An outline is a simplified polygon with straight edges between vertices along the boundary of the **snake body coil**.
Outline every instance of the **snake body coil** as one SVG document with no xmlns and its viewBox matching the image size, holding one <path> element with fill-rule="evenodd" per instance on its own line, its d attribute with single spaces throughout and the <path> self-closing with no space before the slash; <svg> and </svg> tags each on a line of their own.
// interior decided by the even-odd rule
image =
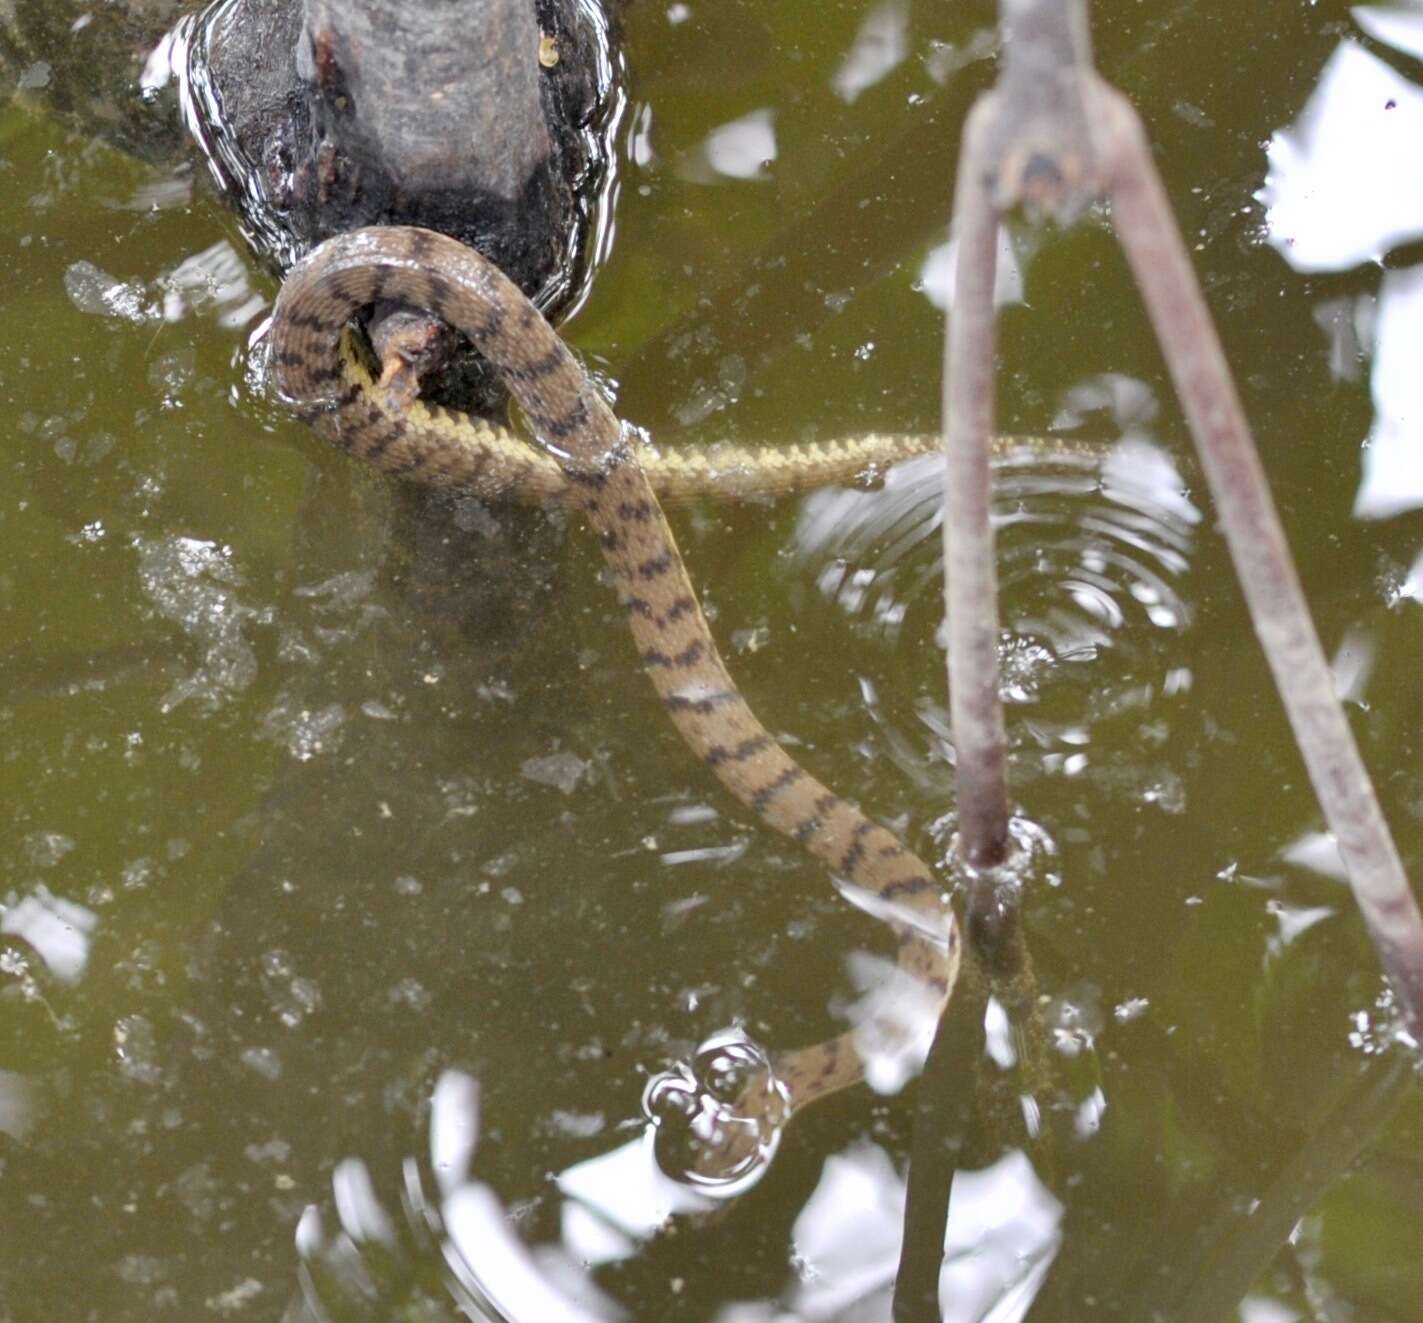
<svg viewBox="0 0 1423 1323">
<path fill-rule="evenodd" d="M 355 274 L 369 260 L 383 263 L 382 296 L 401 299 L 457 325 L 445 312 L 457 303 L 452 270 L 442 265 L 453 241 L 417 228 L 385 227 L 359 231 L 339 238 L 344 274 L 335 278 L 336 251 L 324 245 L 290 275 L 272 335 L 278 381 L 288 393 L 298 378 L 313 394 L 298 408 L 310 414 L 310 399 L 341 406 L 342 430 L 325 429 L 342 448 L 384 470 L 429 485 L 453 488 L 486 498 L 504 497 L 531 502 L 571 499 L 571 479 L 553 452 L 539 451 L 506 425 L 417 401 L 398 412 L 381 407 L 376 382 L 350 332 L 323 317 L 333 298 L 345 302 L 362 282 Z M 644 442 L 637 443 L 638 463 L 659 498 L 674 502 L 701 496 L 775 496 L 873 476 L 905 460 L 941 447 L 935 435 L 875 433 L 843 439 L 781 446 L 746 446 L 726 443 L 661 451 Z M 324 273 L 329 294 L 314 306 L 308 298 L 312 278 Z M 290 320 L 298 292 L 303 296 L 303 317 L 319 319 L 306 325 Z M 413 293 L 418 287 L 431 302 L 418 302 Z"/>
<path fill-rule="evenodd" d="M 874 901 L 899 937 L 898 966 L 944 1003 L 951 994 L 959 963 L 959 931 L 930 870 L 895 837 L 798 765 L 755 717 L 722 662 L 655 491 L 692 494 L 712 471 L 745 473 L 754 462 L 754 451 L 706 451 L 691 459 L 646 454 L 617 420 L 559 337 L 519 290 L 480 255 L 449 238 L 419 229 L 375 228 L 329 239 L 290 274 L 278 300 L 271 330 L 272 363 L 279 389 L 302 418 L 347 451 L 397 476 L 481 492 L 562 498 L 583 512 L 602 545 L 642 663 L 664 706 L 685 742 L 738 800 L 776 830 L 795 840 Z M 497 427 L 422 407 L 393 411 L 352 353 L 347 325 L 362 308 L 387 299 L 427 309 L 465 334 L 501 375 L 523 409 L 543 451 Z M 850 1034 L 775 1057 L 774 1075 L 791 1110 L 863 1077 L 864 1065 Z M 825 480 L 828 468 L 843 477 L 907 452 L 874 439 L 816 449 L 824 464 L 787 461 L 771 490 Z"/>
</svg>

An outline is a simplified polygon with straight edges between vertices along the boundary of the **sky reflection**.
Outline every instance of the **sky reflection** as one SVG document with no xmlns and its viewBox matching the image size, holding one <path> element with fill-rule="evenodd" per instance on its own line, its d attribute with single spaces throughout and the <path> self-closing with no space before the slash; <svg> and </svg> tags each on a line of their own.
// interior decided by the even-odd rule
<svg viewBox="0 0 1423 1323">
<path fill-rule="evenodd" d="M 431 1317 L 445 1318 L 450 1305 L 464 1318 L 502 1323 L 599 1323 L 628 1316 L 596 1283 L 590 1272 L 639 1254 L 675 1220 L 704 1214 L 718 1204 L 660 1171 L 649 1126 L 608 1152 L 574 1164 L 553 1178 L 562 1200 L 555 1239 L 527 1244 L 512 1213 L 491 1186 L 474 1177 L 481 1125 L 480 1086 L 464 1072 L 446 1071 L 435 1088 L 430 1111 L 429 1166 L 406 1159 L 401 1216 L 393 1215 L 361 1158 L 346 1158 L 332 1172 L 334 1224 L 314 1205 L 301 1216 L 295 1243 L 303 1263 L 304 1299 L 286 1316 L 298 1323 L 331 1316 L 359 1298 L 394 1309 L 411 1283 L 430 1282 L 435 1264 L 448 1296 Z M 774 1296 L 723 1303 L 715 1323 L 826 1323 L 830 1320 L 888 1320 L 903 1243 L 907 1186 L 900 1165 L 882 1145 L 864 1139 L 825 1159 L 817 1185 L 795 1217 L 786 1251 L 786 1282 Z M 1012 1151 L 982 1171 L 959 1171 L 954 1179 L 939 1287 L 944 1323 L 1015 1323 L 1025 1317 L 1061 1245 L 1063 1209 L 1022 1152 Z M 0 1115 L 12 1090 L 0 1073 Z M 433 1172 L 432 1190 L 421 1171 Z"/>
<path fill-rule="evenodd" d="M 1363 519 L 1383 519 L 1423 506 L 1423 405 L 1418 368 L 1419 346 L 1423 344 L 1423 266 L 1386 273 L 1380 289 L 1374 362 L 1370 380 L 1375 418 L 1363 452 L 1363 472 L 1353 511 Z M 1423 170 L 1414 171 L 1423 185 Z M 1417 142 L 1423 143 L 1423 125 Z"/>
<path fill-rule="evenodd" d="M 1276 132 L 1267 148 L 1268 172 L 1262 192 L 1269 241 L 1296 271 L 1338 271 L 1381 258 L 1394 245 L 1423 235 L 1423 174 L 1416 168 L 1418 144 L 1423 140 L 1423 90 L 1354 41 L 1341 42 L 1321 72 L 1319 82 L 1295 125 Z"/>
<path fill-rule="evenodd" d="M 1351 38 L 1336 46 L 1296 124 L 1276 131 L 1267 149 L 1269 169 L 1259 196 L 1266 209 L 1266 239 L 1299 272 L 1341 271 L 1382 260 L 1393 249 L 1423 237 L 1423 173 L 1417 168 L 1419 143 L 1423 143 L 1423 87 Z M 1423 342 L 1423 266 L 1385 273 L 1379 290 L 1370 385 L 1376 417 L 1363 449 L 1363 472 L 1353 511 L 1361 519 L 1385 519 L 1423 506 L 1423 406 L 1417 369 L 1417 346 Z M 1415 58 L 1423 57 L 1423 8 L 1360 7 L 1352 14 L 1365 34 Z M 1332 319 L 1331 304 L 1319 312 Z"/>
<path fill-rule="evenodd" d="M 819 1183 L 794 1224 L 793 1238 L 799 1281 L 789 1294 L 790 1318 L 811 1321 L 845 1318 L 886 1319 L 902 1243 L 905 1186 L 888 1154 L 876 1144 L 863 1142 L 827 1159 Z M 1062 1207 L 1038 1179 L 1027 1157 L 1015 1150 L 981 1172 L 961 1171 L 955 1176 L 939 1291 L 944 1323 L 1013 1323 L 1025 1317 L 1060 1243 Z"/>
<path fill-rule="evenodd" d="M 92 911 L 83 906 L 55 895 L 42 885 L 37 885 L 34 890 L 6 908 L 0 909 L 0 934 L 19 938 L 37 953 L 55 979 L 67 985 L 78 982 L 87 964 L 98 919 Z"/>
</svg>

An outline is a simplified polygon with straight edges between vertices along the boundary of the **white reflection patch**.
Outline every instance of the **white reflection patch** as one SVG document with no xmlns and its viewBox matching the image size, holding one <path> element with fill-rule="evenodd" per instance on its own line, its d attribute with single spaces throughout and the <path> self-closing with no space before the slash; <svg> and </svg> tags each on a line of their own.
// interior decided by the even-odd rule
<svg viewBox="0 0 1423 1323">
<path fill-rule="evenodd" d="M 1396 591 L 1396 600 L 1411 600 L 1416 602 L 1423 603 L 1423 552 L 1419 552 L 1402 583 Z"/>
<path fill-rule="evenodd" d="M 1062 1206 L 1040 1182 L 1025 1155 L 1014 1151 L 986 1170 L 955 1174 L 940 1285 L 940 1305 L 945 1323 L 1013 1323 L 1025 1317 L 1060 1244 Z M 886 1317 L 899 1257 L 904 1209 L 904 1184 L 883 1148 L 865 1142 L 827 1160 L 818 1186 L 794 1224 L 793 1236 L 801 1281 L 793 1294 L 791 1318 L 806 1320 Z"/>
<path fill-rule="evenodd" d="M 870 11 L 855 38 L 847 57 L 832 79 L 833 90 L 844 102 L 853 103 L 860 94 L 880 81 L 903 61 L 907 52 L 907 5 L 901 0 L 893 0 Z"/>
<path fill-rule="evenodd" d="M 480 1099 L 478 1083 L 472 1076 L 458 1070 L 445 1070 L 437 1083 L 432 1102 L 430 1122 L 431 1163 L 442 1195 L 448 1196 L 468 1179 L 478 1141 L 480 1118 Z"/>
<path fill-rule="evenodd" d="M 777 153 L 773 110 L 762 108 L 711 131 L 698 149 L 693 151 L 680 172 L 686 179 L 701 183 L 715 182 L 717 177 L 754 181 L 769 180 L 768 165 L 776 159 Z"/>
<path fill-rule="evenodd" d="M 939 310 L 948 310 L 954 301 L 956 285 L 958 244 L 956 237 L 952 238 L 930 250 L 921 269 L 916 287 Z M 1000 226 L 997 233 L 994 297 L 995 308 L 1023 302 L 1024 283 L 1022 264 L 1013 235 L 1005 228 Z"/>
<path fill-rule="evenodd" d="M 71 984 L 79 980 L 87 963 L 98 918 L 92 911 L 82 906 L 55 896 L 45 886 L 38 886 L 34 891 L 0 914 L 0 933 L 20 938 L 36 951 L 56 979 Z"/>
<path fill-rule="evenodd" d="M 1278 1302 L 1257 1296 L 1250 1296 L 1240 1302 L 1239 1317 L 1242 1323 L 1298 1323 L 1301 1317 L 1296 1311 Z"/>
<path fill-rule="evenodd" d="M 492 1302 L 502 1317 L 514 1323 L 536 1323 L 556 1319 L 572 1323 L 586 1323 L 611 1317 L 603 1308 L 582 1309 L 549 1282 L 543 1265 L 534 1258 L 512 1230 L 506 1210 L 487 1186 L 472 1182 L 456 1191 L 442 1206 L 447 1235 L 446 1261 L 457 1276 Z"/>
<path fill-rule="evenodd" d="M 1338 882 L 1347 882 L 1348 874 L 1335 837 L 1329 832 L 1314 831 L 1303 834 L 1280 851 L 1280 858 L 1287 863 Z"/>
<path fill-rule="evenodd" d="M 652 1130 L 648 1127 L 636 1138 L 609 1152 L 569 1166 L 554 1179 L 560 1192 L 574 1203 L 565 1205 L 562 1227 L 565 1247 L 581 1261 L 597 1265 L 631 1254 L 677 1214 L 705 1213 L 716 1204 L 664 1175 L 654 1155 Z"/>
<path fill-rule="evenodd" d="M 1336 694 L 1341 702 L 1367 707 L 1366 695 L 1377 657 L 1378 642 L 1372 633 L 1357 625 L 1350 627 L 1340 644 L 1331 663 Z"/>
<path fill-rule="evenodd" d="M 1353 18 L 1368 35 L 1407 54 L 1423 60 L 1423 8 L 1404 9 L 1380 6 L 1360 7 L 1351 10 Z"/>
<path fill-rule="evenodd" d="M 397 1244 L 394 1224 L 377 1197 L 368 1167 L 358 1158 L 346 1158 L 337 1165 L 332 1178 L 333 1193 L 338 1217 L 345 1232 L 357 1243 L 374 1242 L 392 1249 Z"/>
<path fill-rule="evenodd" d="M 1363 475 L 1353 508 L 1356 518 L 1382 519 L 1423 506 L 1423 376 L 1419 372 L 1419 348 L 1423 343 L 1423 266 L 1385 274 L 1379 297 L 1375 355 L 1371 377 L 1374 420 L 1363 454 Z M 1423 170 L 1415 170 L 1415 181 L 1423 190 Z M 1418 142 L 1423 142 L 1423 124 Z"/>
<path fill-rule="evenodd" d="M 1344 41 L 1324 66 L 1318 85 L 1294 127 L 1275 132 L 1267 149 L 1269 167 L 1265 183 L 1257 196 L 1265 206 L 1267 237 L 1290 265 L 1300 271 L 1341 270 L 1382 257 L 1394 245 L 1423 234 L 1423 171 L 1418 170 L 1418 144 L 1423 141 L 1423 91 L 1353 41 Z"/>
<path fill-rule="evenodd" d="M 932 1042 L 942 1004 L 941 996 L 890 961 L 864 952 L 851 952 L 846 962 L 860 995 L 843 1012 L 853 1029 L 855 1049 L 863 1061 L 867 1086 L 883 1096 L 898 1093 L 908 1081 L 921 1073 Z"/>
<path fill-rule="evenodd" d="M 1330 906 L 1302 907 L 1290 906 L 1278 901 L 1269 901 L 1266 907 L 1277 923 L 1278 933 L 1267 940 L 1267 950 L 1271 956 L 1277 956 L 1300 936 L 1321 922 L 1334 916 L 1337 910 Z"/>
<path fill-rule="evenodd" d="M 220 240 L 208 248 L 185 259 L 161 281 L 165 291 L 162 313 L 165 321 L 176 322 L 195 311 L 212 310 L 219 325 L 226 328 L 243 327 L 266 307 L 266 300 L 253 289 L 246 262 L 228 240 Z"/>
</svg>

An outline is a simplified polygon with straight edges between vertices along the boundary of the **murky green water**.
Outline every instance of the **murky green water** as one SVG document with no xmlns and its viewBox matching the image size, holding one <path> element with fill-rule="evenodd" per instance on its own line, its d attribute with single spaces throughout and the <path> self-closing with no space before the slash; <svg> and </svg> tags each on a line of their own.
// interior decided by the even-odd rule
<svg viewBox="0 0 1423 1323">
<path fill-rule="evenodd" d="M 432 1094 L 448 1070 L 479 1079 L 482 1135 L 474 1166 L 530 1246 L 571 1234 L 554 1175 L 632 1139 L 646 1076 L 736 1019 L 771 1047 L 822 1037 L 854 993 L 846 957 L 890 949 L 886 933 L 837 897 L 824 870 L 733 806 L 685 752 L 654 703 L 584 530 L 541 516 L 417 510 L 307 437 L 252 386 L 247 343 L 274 286 L 242 258 L 234 224 L 185 179 L 141 166 L 13 104 L 0 121 L 0 804 L 0 1319 L 281 1318 L 304 1291 L 342 1318 L 445 1318 L 457 1274 L 401 1204 L 428 1190 Z M 1116 499 L 1086 483 L 1017 489 L 1003 545 L 1019 700 L 1009 710 L 1020 804 L 1056 846 L 1055 878 L 1026 897 L 1027 925 L 1059 1076 L 1039 1105 L 1058 1142 L 1029 1177 L 1017 1123 L 981 1126 L 964 1155 L 1002 1175 L 954 1232 L 961 1293 L 947 1317 L 1051 1320 L 1237 1317 L 1253 1322 L 1423 1318 L 1423 1110 L 1393 1084 L 1376 964 L 1342 883 L 1306 848 L 1322 825 L 1186 453 L 1187 437 L 1123 265 L 1106 230 L 1094 225 L 1023 249 L 1023 298 L 1002 313 L 1004 425 L 1040 432 L 1075 408 L 1094 437 L 1132 430 L 1187 473 L 1188 498 Z M 611 251 L 568 334 L 660 443 L 725 435 L 772 440 L 936 426 L 941 326 L 922 269 L 943 238 L 961 115 L 990 78 L 982 6 L 912 6 L 903 63 L 863 90 L 844 80 L 861 5 L 746 2 L 632 7 Z M 1259 189 L 1269 134 L 1295 120 L 1340 39 L 1359 36 L 1346 7 L 1156 3 L 1098 12 L 1098 62 L 1144 114 L 1255 427 L 1327 650 L 1340 658 L 1356 729 L 1406 861 L 1416 873 L 1423 841 L 1418 514 L 1360 523 L 1351 516 L 1371 411 L 1370 365 L 1327 327 L 1381 289 L 1377 267 L 1305 277 L 1263 241 Z M 734 670 L 759 713 L 827 780 L 930 850 L 953 793 L 943 756 L 936 541 L 921 489 L 885 506 L 857 497 L 679 512 L 675 527 Z M 715 1226 L 683 1226 L 594 1276 L 634 1319 L 887 1318 L 896 1198 L 912 1127 L 914 1087 L 894 1098 L 854 1090 L 795 1122 L 767 1178 Z M 828 1195 L 847 1242 L 821 1250 L 802 1208 L 836 1165 L 868 1173 L 858 1192 Z M 814 1295 L 857 1254 L 868 1266 L 859 1304 Z M 384 1233 L 354 1158 L 391 1219 Z M 1423 67 L 1376 45 L 1406 78 Z"/>
</svg>

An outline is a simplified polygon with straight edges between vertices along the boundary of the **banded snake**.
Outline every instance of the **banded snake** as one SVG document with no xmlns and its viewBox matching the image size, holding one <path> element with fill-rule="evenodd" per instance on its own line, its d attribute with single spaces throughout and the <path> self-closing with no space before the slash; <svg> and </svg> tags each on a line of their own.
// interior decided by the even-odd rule
<svg viewBox="0 0 1423 1323">
<path fill-rule="evenodd" d="M 337 446 L 395 476 L 490 496 L 562 501 L 582 511 L 601 545 L 642 663 L 665 709 L 687 745 L 745 807 L 828 865 L 836 876 L 864 893 L 897 934 L 897 967 L 945 1006 L 952 992 L 960 962 L 960 931 L 932 871 L 892 834 L 799 766 L 756 718 L 723 663 L 658 499 L 710 492 L 781 492 L 847 479 L 937 446 L 938 438 L 875 436 L 830 445 L 771 450 L 732 447 L 653 453 L 618 421 L 564 343 L 519 289 L 478 253 L 443 235 L 415 228 L 377 227 L 328 239 L 290 273 L 277 299 L 270 335 L 271 363 L 278 388 L 295 413 Z M 349 324 L 363 308 L 389 300 L 426 310 L 465 334 L 501 376 L 524 412 L 540 449 L 508 428 L 422 404 L 394 407 L 384 398 L 357 347 Z M 744 1098 L 789 1116 L 806 1104 L 863 1079 L 865 1066 L 852 1031 L 825 1042 L 773 1055 L 769 1076 L 749 1081 Z"/>
</svg>

